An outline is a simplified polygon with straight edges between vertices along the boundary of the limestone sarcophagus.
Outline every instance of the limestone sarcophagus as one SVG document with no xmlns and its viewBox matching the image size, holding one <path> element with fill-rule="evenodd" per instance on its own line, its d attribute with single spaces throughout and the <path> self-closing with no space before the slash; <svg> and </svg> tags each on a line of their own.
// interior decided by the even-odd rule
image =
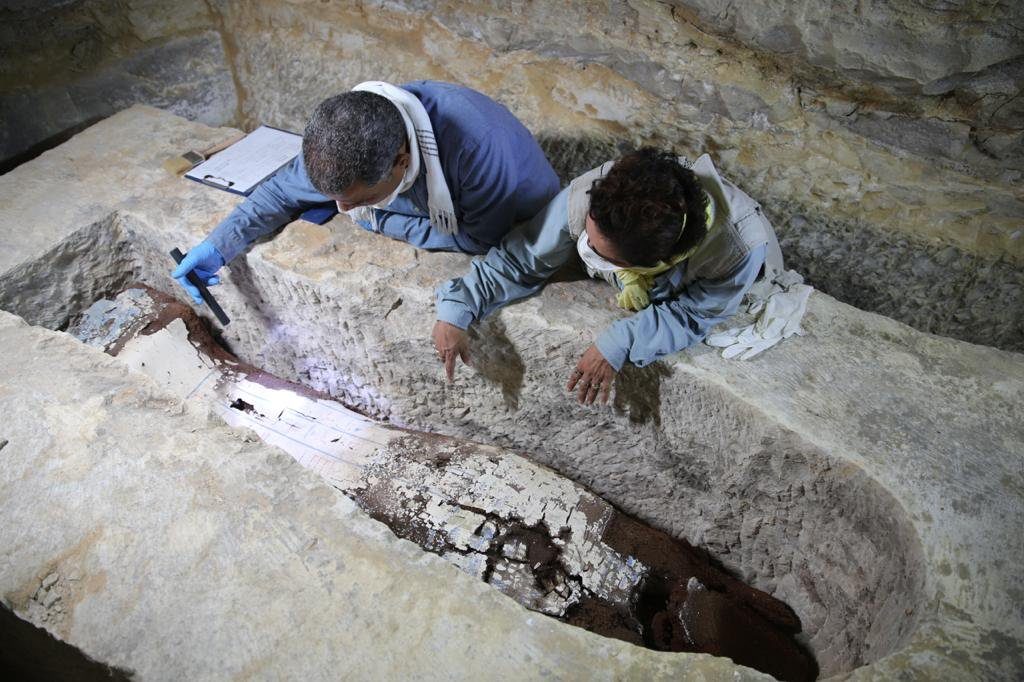
<svg viewBox="0 0 1024 682">
<path fill-rule="evenodd" d="M 71 334 L 118 357 L 188 400 L 204 401 L 229 424 L 247 428 L 321 475 L 397 534 L 440 556 L 531 609 L 602 634 L 664 651 L 694 651 L 720 655 L 786 680 L 805 680 L 817 677 L 817 663 L 793 638 L 801 629 L 800 620 L 786 604 L 741 582 L 717 566 L 707 553 L 633 519 L 578 484 L 513 452 L 464 440 L 382 425 L 306 388 L 282 380 L 234 358 L 218 345 L 191 309 L 158 292 L 140 286 L 94 304 L 72 325 Z"/>
</svg>

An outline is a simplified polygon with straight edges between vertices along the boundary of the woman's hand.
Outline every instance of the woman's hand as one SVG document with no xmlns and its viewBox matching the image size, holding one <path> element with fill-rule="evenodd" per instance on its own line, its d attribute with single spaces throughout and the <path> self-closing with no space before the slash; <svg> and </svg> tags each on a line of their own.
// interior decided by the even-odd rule
<svg viewBox="0 0 1024 682">
<path fill-rule="evenodd" d="M 601 403 L 607 403 L 612 385 L 616 372 L 600 352 L 595 345 L 591 345 L 583 355 L 579 361 L 567 384 L 567 390 L 572 391 L 577 388 L 577 400 L 582 404 L 592 404 L 599 396 Z"/>
<path fill-rule="evenodd" d="M 438 320 L 434 326 L 432 334 L 433 342 L 445 369 L 449 382 L 453 382 L 457 356 L 468 366 L 471 364 L 468 346 L 468 336 L 465 331 L 449 323 Z"/>
</svg>

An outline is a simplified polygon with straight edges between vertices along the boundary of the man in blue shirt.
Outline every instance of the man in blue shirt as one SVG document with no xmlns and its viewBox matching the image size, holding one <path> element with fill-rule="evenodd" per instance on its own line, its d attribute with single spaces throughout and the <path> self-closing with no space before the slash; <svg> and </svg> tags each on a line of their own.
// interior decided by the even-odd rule
<svg viewBox="0 0 1024 682">
<path fill-rule="evenodd" d="M 323 101 L 311 117 L 304 136 L 302 153 L 259 187 L 199 244 L 192 248 L 172 274 L 198 304 L 203 303 L 198 291 L 185 277 L 191 271 L 210 286 L 219 282 L 216 271 L 247 248 L 254 240 L 271 233 L 307 209 L 333 204 L 341 211 L 357 213 L 356 220 L 363 228 L 427 249 L 481 254 L 499 243 L 512 226 L 535 215 L 559 190 L 559 180 L 532 135 L 506 108 L 478 92 L 460 85 L 431 81 L 416 81 L 399 87 L 372 82 Z"/>
<path fill-rule="evenodd" d="M 719 175 L 707 154 L 692 162 L 647 148 L 605 164 L 573 180 L 540 214 L 517 228 L 482 259 L 474 259 L 468 274 L 442 284 L 437 291 L 437 318 L 432 339 L 451 380 L 457 357 L 469 361 L 467 327 L 505 305 L 536 293 L 559 268 L 578 252 L 590 276 L 604 278 L 619 290 L 618 304 L 631 312 L 597 335 L 568 378 L 567 387 L 581 403 L 606 402 L 615 375 L 627 361 L 641 367 L 701 341 L 711 327 L 733 315 L 762 269 L 769 278 L 782 269 L 782 258 L 772 227 L 763 216 L 759 204 Z"/>
</svg>

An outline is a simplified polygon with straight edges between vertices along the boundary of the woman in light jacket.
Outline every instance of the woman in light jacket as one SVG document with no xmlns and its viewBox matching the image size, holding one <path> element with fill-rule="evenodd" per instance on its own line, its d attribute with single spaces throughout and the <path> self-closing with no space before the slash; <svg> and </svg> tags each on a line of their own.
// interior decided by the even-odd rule
<svg viewBox="0 0 1024 682">
<path fill-rule="evenodd" d="M 579 176 L 532 219 L 513 230 L 482 259 L 473 260 L 469 274 L 444 283 L 437 289 L 437 319 L 432 338 L 451 380 L 457 356 L 469 361 L 467 327 L 504 305 L 535 293 L 577 251 L 590 275 L 607 280 L 618 289 L 618 306 L 633 312 L 602 331 L 581 358 L 567 381 L 567 390 L 576 391 L 579 402 L 607 401 L 614 376 L 628 360 L 639 367 L 700 342 L 712 327 L 735 313 L 744 295 L 761 272 L 781 272 L 783 260 L 773 231 L 757 202 L 719 175 L 707 154 L 692 162 L 647 147 Z"/>
</svg>

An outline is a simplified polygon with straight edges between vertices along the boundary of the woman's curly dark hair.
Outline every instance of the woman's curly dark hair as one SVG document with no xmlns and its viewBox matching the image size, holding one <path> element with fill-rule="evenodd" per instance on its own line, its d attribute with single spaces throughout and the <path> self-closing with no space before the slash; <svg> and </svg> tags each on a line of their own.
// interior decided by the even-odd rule
<svg viewBox="0 0 1024 682">
<path fill-rule="evenodd" d="M 673 154 L 646 147 L 620 157 L 605 177 L 596 181 L 590 191 L 590 214 L 601 233 L 613 243 L 622 259 L 635 266 L 651 266 L 699 243 L 707 233 L 706 217 L 707 197 L 695 173 L 681 165 Z M 685 214 L 687 221 L 680 234 Z"/>
</svg>

